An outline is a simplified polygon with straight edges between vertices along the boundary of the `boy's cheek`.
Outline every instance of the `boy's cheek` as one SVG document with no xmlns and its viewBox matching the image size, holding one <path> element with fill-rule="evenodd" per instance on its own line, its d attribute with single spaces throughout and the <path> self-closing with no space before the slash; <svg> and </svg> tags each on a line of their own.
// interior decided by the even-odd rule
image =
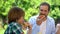
<svg viewBox="0 0 60 34">
<path fill-rule="evenodd" d="M 22 19 L 21 17 L 18 21 L 19 23 L 23 23 L 24 21 L 23 17 Z"/>
</svg>

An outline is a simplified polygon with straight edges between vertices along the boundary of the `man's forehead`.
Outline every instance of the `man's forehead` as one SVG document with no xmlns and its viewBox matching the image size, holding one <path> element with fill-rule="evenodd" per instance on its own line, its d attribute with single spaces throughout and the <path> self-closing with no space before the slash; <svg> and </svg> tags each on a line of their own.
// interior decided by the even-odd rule
<svg viewBox="0 0 60 34">
<path fill-rule="evenodd" d="M 47 5 L 44 5 L 40 6 L 40 9 L 48 9 L 48 6 Z"/>
</svg>

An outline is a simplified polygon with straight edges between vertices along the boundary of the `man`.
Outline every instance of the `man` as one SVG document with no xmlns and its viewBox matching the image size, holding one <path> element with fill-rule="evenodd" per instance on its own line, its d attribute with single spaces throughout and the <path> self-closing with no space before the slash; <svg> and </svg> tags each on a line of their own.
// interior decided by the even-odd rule
<svg viewBox="0 0 60 34">
<path fill-rule="evenodd" d="M 48 16 L 50 9 L 50 5 L 48 3 L 44 2 L 42 3 L 41 3 L 39 8 L 40 12 L 39 10 L 39 15 L 34 16 L 29 19 L 29 22 L 32 26 L 32 34 L 55 34 L 55 23 L 54 19 Z"/>
</svg>

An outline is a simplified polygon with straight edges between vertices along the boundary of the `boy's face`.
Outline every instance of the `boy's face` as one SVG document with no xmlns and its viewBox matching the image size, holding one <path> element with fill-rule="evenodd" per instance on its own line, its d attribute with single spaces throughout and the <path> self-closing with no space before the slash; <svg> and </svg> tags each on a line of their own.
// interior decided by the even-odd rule
<svg viewBox="0 0 60 34">
<path fill-rule="evenodd" d="M 20 17 L 18 20 L 19 25 L 20 24 L 24 23 L 24 17 Z"/>
</svg>

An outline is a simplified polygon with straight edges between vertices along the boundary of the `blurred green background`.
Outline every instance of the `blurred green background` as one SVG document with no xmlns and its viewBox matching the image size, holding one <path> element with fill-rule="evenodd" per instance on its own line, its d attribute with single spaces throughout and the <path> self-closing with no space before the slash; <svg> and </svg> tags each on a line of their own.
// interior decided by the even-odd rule
<svg viewBox="0 0 60 34">
<path fill-rule="evenodd" d="M 42 2 L 46 2 L 50 4 L 51 8 L 49 15 L 50 16 L 54 18 L 56 20 L 58 18 L 60 18 L 60 0 L 0 0 L 0 34 L 3 34 L 7 26 L 7 17 L 9 9 L 14 6 L 17 6 L 23 9 L 24 10 L 26 15 L 25 14 L 25 19 L 27 22 L 30 17 L 35 15 L 38 14 L 39 10 L 39 6 Z"/>
</svg>

